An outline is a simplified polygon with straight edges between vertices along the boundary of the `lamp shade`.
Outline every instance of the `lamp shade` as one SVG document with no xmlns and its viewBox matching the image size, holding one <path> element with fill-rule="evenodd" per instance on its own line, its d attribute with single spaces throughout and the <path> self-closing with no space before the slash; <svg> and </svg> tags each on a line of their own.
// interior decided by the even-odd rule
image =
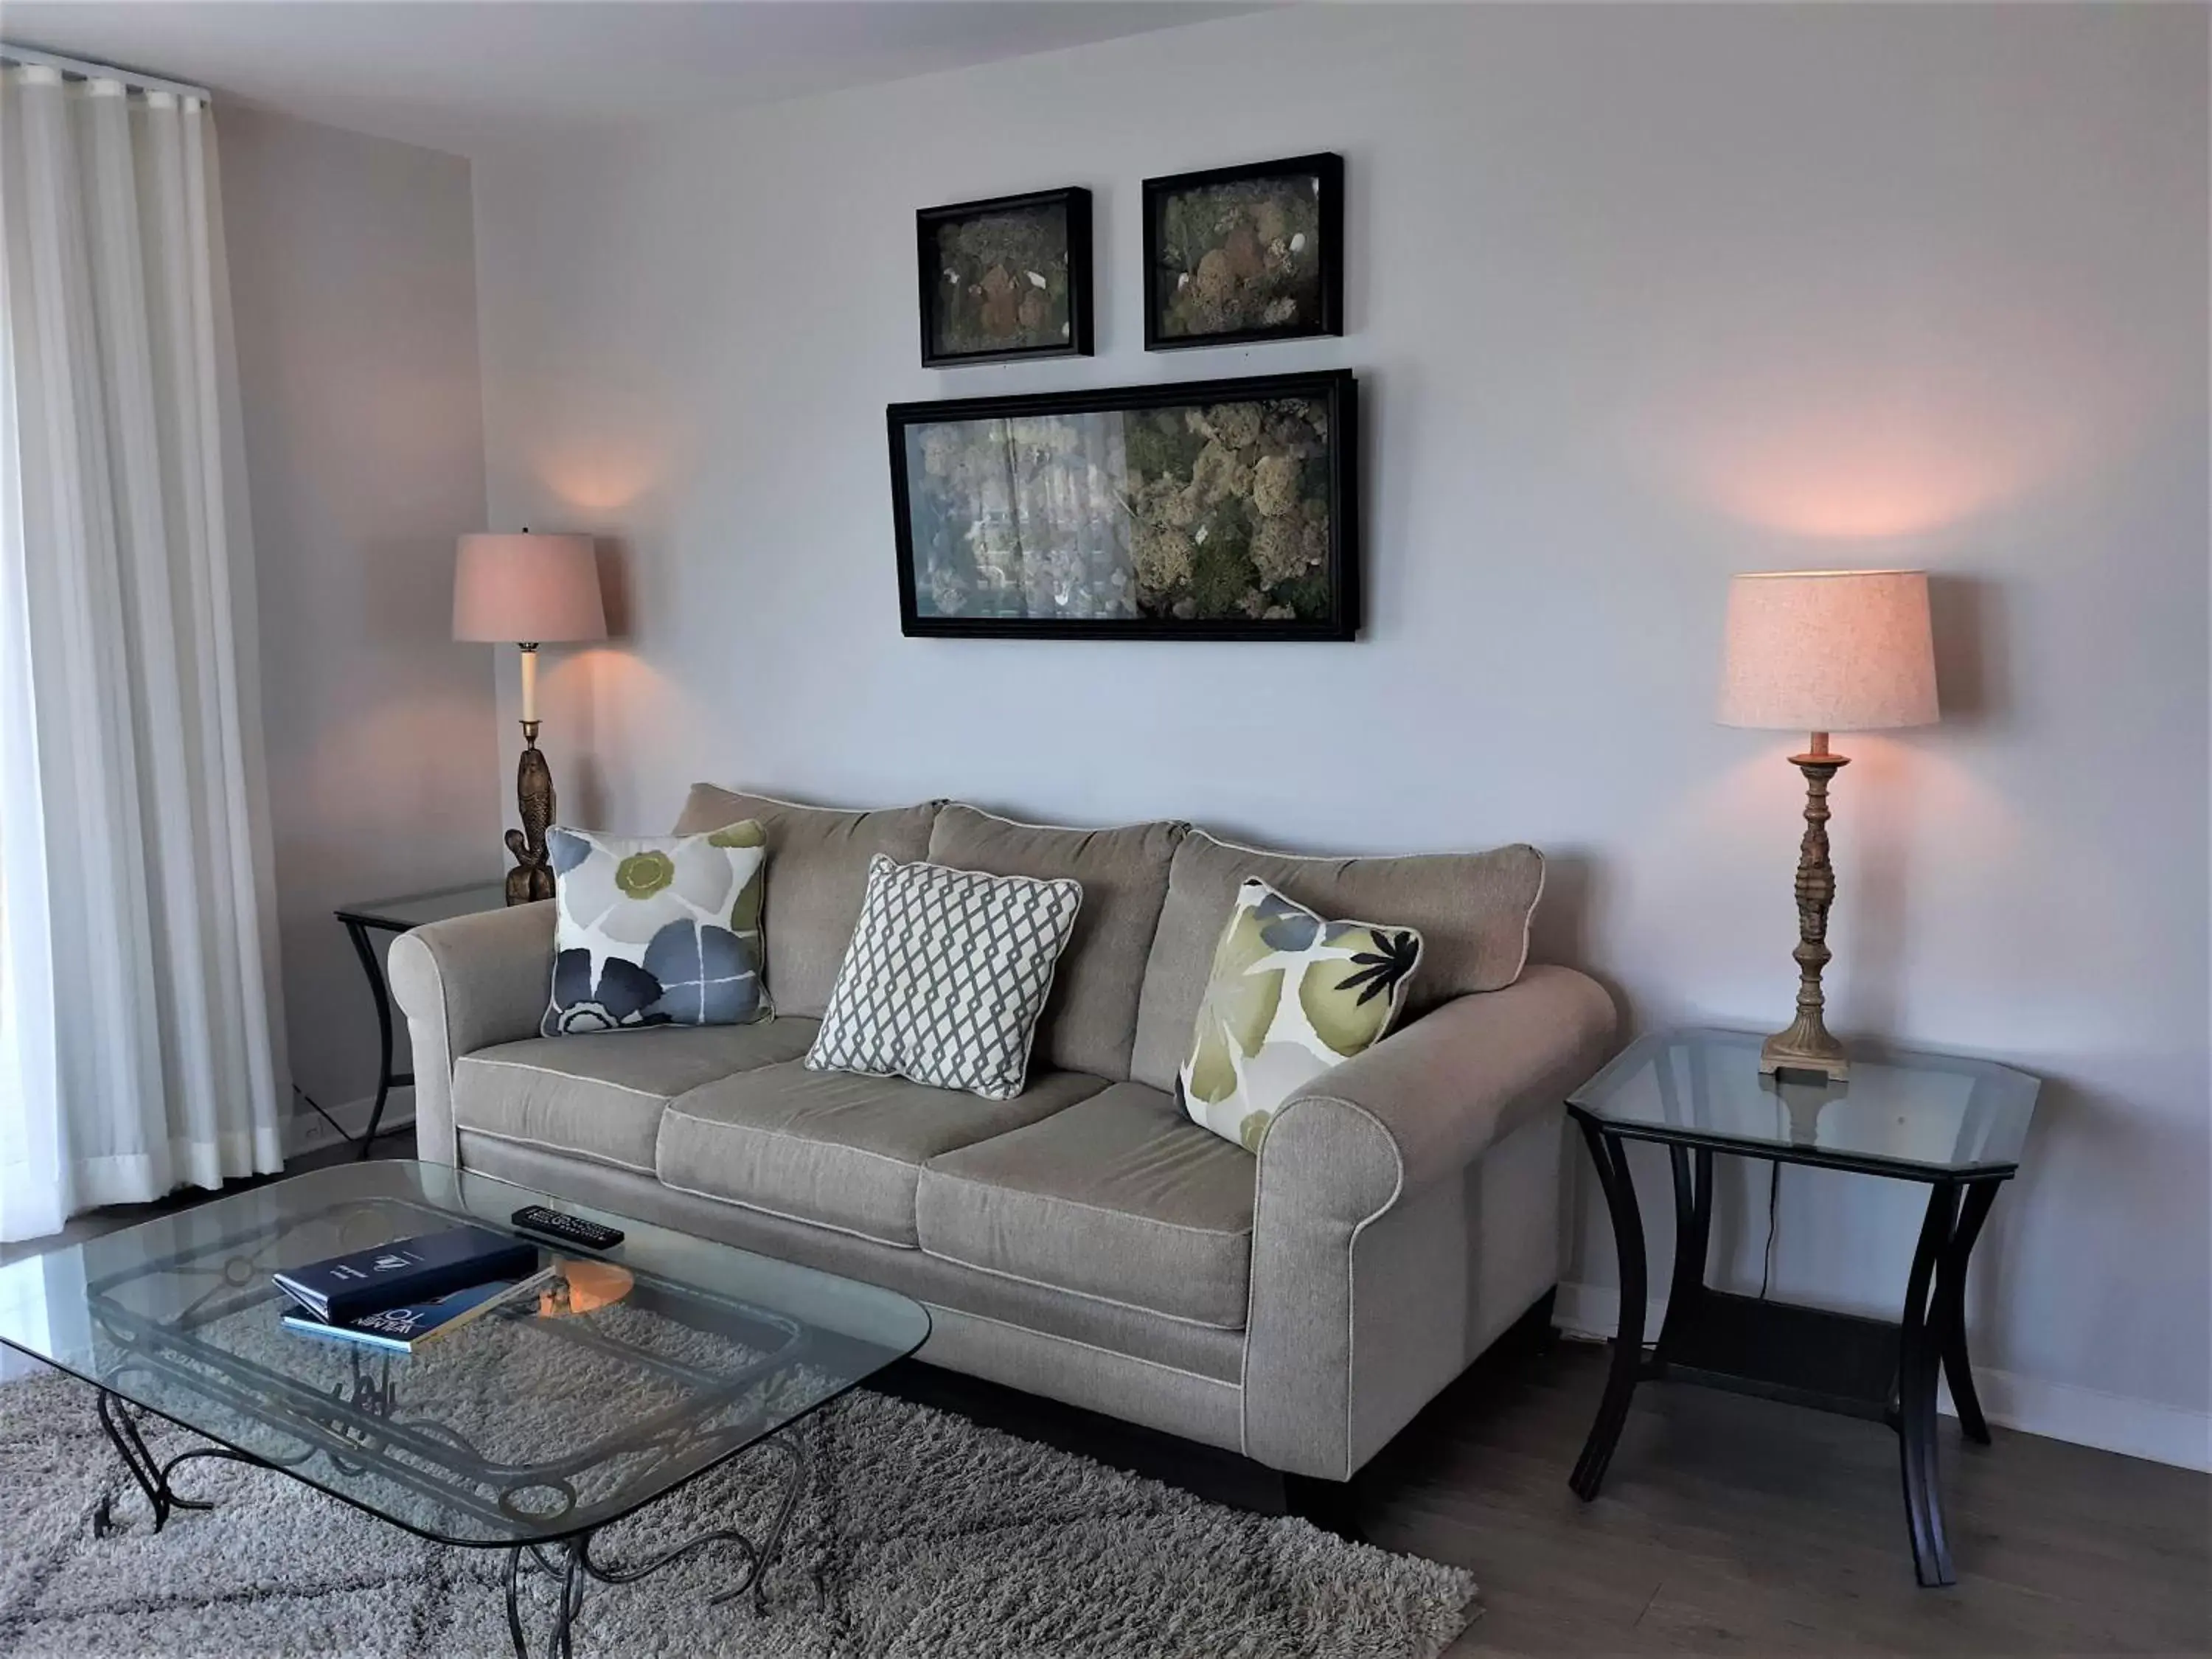
<svg viewBox="0 0 2212 1659">
<path fill-rule="evenodd" d="M 595 641 L 607 636 L 593 539 L 585 535 L 526 533 L 477 533 L 460 538 L 455 574 L 453 631 L 455 640 L 520 643 Z"/>
<path fill-rule="evenodd" d="M 1938 710 L 1926 573 L 1914 570 L 1757 573 L 1736 575 L 1730 586 L 1718 720 L 1724 725 L 1821 732 L 1873 730 L 1933 723 Z"/>
</svg>

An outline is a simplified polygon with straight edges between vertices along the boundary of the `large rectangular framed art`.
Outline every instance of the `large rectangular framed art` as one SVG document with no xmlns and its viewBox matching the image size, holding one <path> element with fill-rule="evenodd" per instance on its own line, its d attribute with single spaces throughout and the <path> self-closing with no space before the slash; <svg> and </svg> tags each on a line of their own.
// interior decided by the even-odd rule
<svg viewBox="0 0 2212 1659">
<path fill-rule="evenodd" d="M 1351 372 L 1339 371 L 890 405 L 887 416 L 902 624 L 907 636 L 1344 641 L 1355 638 L 1360 620 L 1358 391 Z"/>
</svg>

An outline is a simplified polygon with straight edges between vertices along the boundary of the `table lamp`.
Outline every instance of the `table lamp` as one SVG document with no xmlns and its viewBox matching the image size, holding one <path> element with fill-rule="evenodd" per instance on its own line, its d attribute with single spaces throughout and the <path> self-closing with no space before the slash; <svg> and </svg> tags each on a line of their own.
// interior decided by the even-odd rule
<svg viewBox="0 0 2212 1659">
<path fill-rule="evenodd" d="M 1849 1073 L 1844 1046 L 1825 1028 L 1821 975 L 1831 957 L 1825 933 L 1836 886 L 1829 856 L 1827 787 L 1848 758 L 1830 750 L 1830 733 L 1927 725 L 1937 720 L 1937 700 L 1925 572 L 1908 570 L 1758 573 L 1735 576 L 1729 592 L 1718 720 L 1728 726 L 1808 731 L 1808 749 L 1790 757 L 1807 780 L 1805 825 L 1795 885 L 1801 936 L 1793 955 L 1801 969 L 1795 1020 L 1762 1045 L 1760 1072 L 1806 1072 L 1842 1079 Z"/>
<path fill-rule="evenodd" d="M 480 533 L 460 538 L 455 571 L 453 633 L 457 641 L 518 643 L 521 653 L 521 723 L 525 742 L 516 778 L 521 829 L 506 831 L 506 843 L 518 862 L 505 880 L 508 905 L 553 897 L 555 886 L 544 836 L 556 811 L 550 771 L 536 744 L 539 726 L 536 708 L 536 659 L 540 643 L 603 640 L 606 630 L 592 537 L 565 534 L 532 535 L 526 529 L 518 534 Z"/>
</svg>

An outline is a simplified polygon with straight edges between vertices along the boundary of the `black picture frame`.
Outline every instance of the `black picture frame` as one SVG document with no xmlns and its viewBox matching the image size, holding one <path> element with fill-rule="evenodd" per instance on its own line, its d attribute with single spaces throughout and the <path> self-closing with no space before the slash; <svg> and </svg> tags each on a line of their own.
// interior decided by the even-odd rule
<svg viewBox="0 0 2212 1659">
<path fill-rule="evenodd" d="M 1146 351 L 1164 351 L 1343 335 L 1344 327 L 1343 157 L 1326 152 L 1265 162 L 1223 167 L 1146 179 L 1143 184 L 1144 345 Z M 1164 246 L 1164 221 L 1169 204 L 1177 197 L 1210 189 L 1289 178 L 1316 180 L 1319 241 L 1318 309 L 1315 315 L 1278 325 L 1241 327 L 1202 333 L 1166 331 L 1166 316 L 1179 277 L 1187 276 Z"/>
<path fill-rule="evenodd" d="M 917 301 L 922 366 L 939 368 L 998 362 L 1092 356 L 1094 348 L 1091 197 L 1088 189 L 1077 186 L 922 209 L 916 212 Z M 1067 339 L 1022 347 L 959 350 L 947 349 L 939 337 L 939 285 L 945 276 L 938 234 L 945 227 L 965 220 L 1055 210 L 1064 213 L 1067 257 Z"/>
<path fill-rule="evenodd" d="M 1334 370 L 1052 392 L 893 404 L 886 413 L 902 635 L 908 637 L 1324 641 L 1347 641 L 1357 638 L 1361 619 L 1360 447 L 1357 382 L 1352 370 Z M 1327 489 L 1326 550 L 1318 575 L 1326 583 L 1328 604 L 1321 615 L 1264 620 L 1249 617 L 1077 617 L 923 614 L 919 600 L 922 576 L 916 561 L 913 482 L 909 476 L 909 430 L 918 427 L 1060 415 L 1127 413 L 1267 402 L 1306 399 L 1327 411 L 1323 454 L 1299 466 L 1319 463 Z"/>
</svg>

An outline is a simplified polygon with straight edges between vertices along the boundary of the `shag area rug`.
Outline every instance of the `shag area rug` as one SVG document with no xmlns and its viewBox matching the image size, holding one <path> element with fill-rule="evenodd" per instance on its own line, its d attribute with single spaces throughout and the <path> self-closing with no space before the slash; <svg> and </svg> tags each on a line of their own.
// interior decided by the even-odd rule
<svg viewBox="0 0 2212 1659">
<path fill-rule="evenodd" d="M 635 1584 L 590 1584 L 574 1631 L 579 1656 L 745 1656 L 747 1659 L 1121 1659 L 1121 1656 L 1245 1656 L 1251 1659 L 1433 1659 L 1473 1617 L 1475 1583 L 1464 1571 L 1341 1540 L 1297 1520 L 1255 1516 L 904 1401 L 856 1391 L 806 1420 L 814 1468 L 758 1614 L 749 1595 L 714 1607 L 708 1600 L 742 1568 L 736 1551 L 710 1547 Z M 178 1472 L 181 1494 L 213 1501 L 213 1510 L 174 1512 L 161 1532 L 97 1425 L 90 1389 L 56 1374 L 0 1385 L 0 1654 L 108 1659 L 153 1656 L 370 1655 L 415 1659 L 510 1655 L 501 1584 L 505 1553 L 434 1546 L 279 1474 L 224 1462 L 196 1459 Z M 594 1559 L 621 1565 L 714 1526 L 765 1524 L 780 1460 L 738 1458 L 597 1535 Z M 534 1651 L 550 1632 L 556 1590 L 549 1578 L 526 1574 L 526 1618 Z M 197 1441 L 151 1419 L 143 1428 L 159 1457 Z M 116 1529 L 95 1537 L 92 1516 L 109 1499 Z"/>
</svg>

